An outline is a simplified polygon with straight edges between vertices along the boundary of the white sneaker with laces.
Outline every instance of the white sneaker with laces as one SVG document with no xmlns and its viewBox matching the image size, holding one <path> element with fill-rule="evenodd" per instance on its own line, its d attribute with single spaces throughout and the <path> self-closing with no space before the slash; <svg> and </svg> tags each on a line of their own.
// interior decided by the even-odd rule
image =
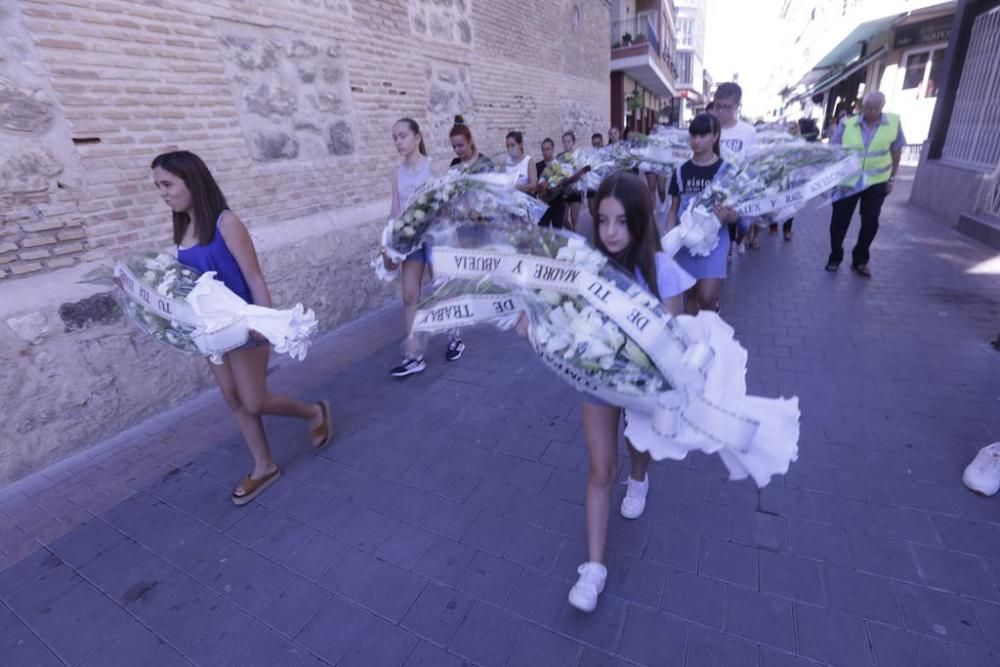
<svg viewBox="0 0 1000 667">
<path fill-rule="evenodd" d="M 579 579 L 570 590 L 568 598 L 571 605 L 584 612 L 592 612 L 596 607 L 598 596 L 604 589 L 607 577 L 607 569 L 603 564 L 596 562 L 585 562 L 578 567 Z"/>
<path fill-rule="evenodd" d="M 630 519 L 636 519 L 643 513 L 646 503 L 646 497 L 649 489 L 648 472 L 642 481 L 638 481 L 629 476 L 627 483 L 627 489 L 626 494 L 622 501 L 620 510 L 623 517 Z"/>
<path fill-rule="evenodd" d="M 969 489 L 977 493 L 987 496 L 992 496 L 1000 490 L 1000 442 L 996 442 L 981 449 L 973 460 L 965 469 L 962 480 Z"/>
</svg>

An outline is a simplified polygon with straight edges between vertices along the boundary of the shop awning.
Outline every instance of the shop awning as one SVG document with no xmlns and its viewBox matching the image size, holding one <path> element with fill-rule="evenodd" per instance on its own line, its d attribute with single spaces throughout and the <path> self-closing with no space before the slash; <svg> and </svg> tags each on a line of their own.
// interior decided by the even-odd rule
<svg viewBox="0 0 1000 667">
<path fill-rule="evenodd" d="M 812 69 L 822 69 L 834 67 L 847 63 L 861 55 L 863 44 L 877 35 L 890 29 L 899 19 L 903 18 L 906 14 L 894 13 L 887 16 L 869 21 L 860 24 L 818 62 L 814 65 Z"/>
<path fill-rule="evenodd" d="M 794 99 L 803 99 L 820 93 L 842 81 L 868 65 L 873 61 L 886 53 L 887 49 L 883 47 L 859 60 L 827 76 L 811 87 L 805 92 L 799 95 Z"/>
</svg>

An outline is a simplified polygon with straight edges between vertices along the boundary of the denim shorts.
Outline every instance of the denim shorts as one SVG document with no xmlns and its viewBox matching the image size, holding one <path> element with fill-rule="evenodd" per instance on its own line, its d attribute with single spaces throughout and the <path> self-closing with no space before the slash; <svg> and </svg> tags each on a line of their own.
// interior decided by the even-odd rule
<svg viewBox="0 0 1000 667">
<path fill-rule="evenodd" d="M 417 261 L 425 264 L 429 264 L 430 252 L 429 244 L 423 244 L 417 249 L 412 252 L 406 257 L 405 261 Z"/>
</svg>

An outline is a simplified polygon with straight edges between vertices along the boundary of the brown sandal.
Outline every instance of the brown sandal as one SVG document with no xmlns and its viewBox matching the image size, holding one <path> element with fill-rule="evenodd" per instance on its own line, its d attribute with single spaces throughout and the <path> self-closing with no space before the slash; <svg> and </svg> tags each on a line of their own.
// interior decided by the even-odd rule
<svg viewBox="0 0 1000 667">
<path fill-rule="evenodd" d="M 325 400 L 318 402 L 323 414 L 323 420 L 320 425 L 311 429 L 309 433 L 309 438 L 311 446 L 316 450 L 321 450 L 329 443 L 335 433 L 331 422 L 330 409 L 329 403 Z"/>
<path fill-rule="evenodd" d="M 238 506 L 242 506 L 249 503 L 280 478 L 281 474 L 280 469 L 275 469 L 273 472 L 260 479 L 254 479 L 248 475 L 246 479 L 233 492 L 231 497 L 234 504 Z"/>
</svg>

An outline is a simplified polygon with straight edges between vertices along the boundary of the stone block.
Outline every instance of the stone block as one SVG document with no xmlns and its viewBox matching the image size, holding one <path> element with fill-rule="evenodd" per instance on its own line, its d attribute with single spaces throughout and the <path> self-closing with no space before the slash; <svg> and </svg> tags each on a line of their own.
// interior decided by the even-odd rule
<svg viewBox="0 0 1000 667">
<path fill-rule="evenodd" d="M 48 323 L 46 316 L 40 312 L 31 312 L 24 314 L 15 316 L 7 319 L 6 322 L 12 331 L 22 340 L 29 342 L 34 342 L 51 333 L 51 329 Z"/>
</svg>

